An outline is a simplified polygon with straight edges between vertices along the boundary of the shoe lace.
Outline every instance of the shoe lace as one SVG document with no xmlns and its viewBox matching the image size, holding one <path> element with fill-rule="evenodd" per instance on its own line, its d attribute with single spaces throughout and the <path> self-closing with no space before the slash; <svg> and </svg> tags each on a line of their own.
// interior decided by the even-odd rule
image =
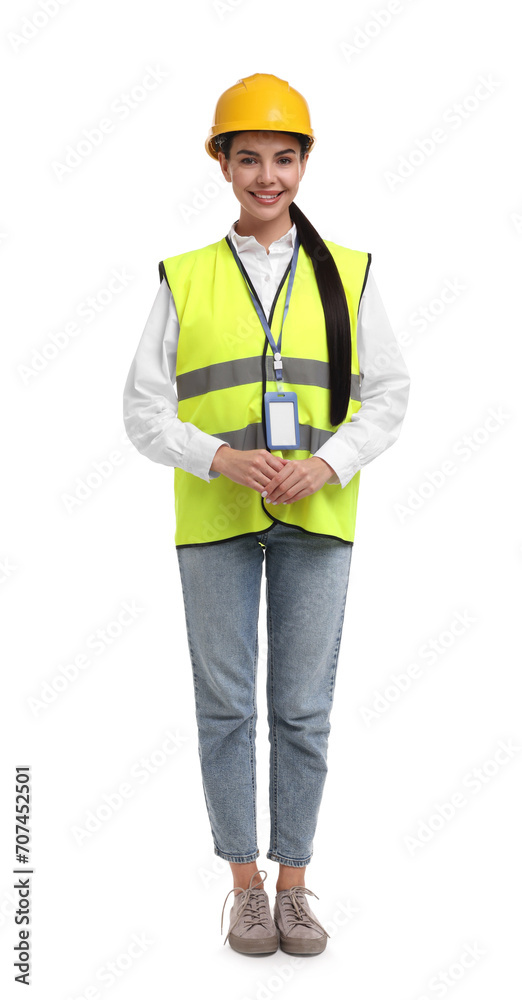
<svg viewBox="0 0 522 1000">
<path fill-rule="evenodd" d="M 258 924 L 262 925 L 266 922 L 268 897 L 262 884 L 252 885 L 252 881 L 256 876 L 264 874 L 263 883 L 267 876 L 267 871 L 253 873 L 250 881 L 249 888 L 245 890 L 241 893 L 241 899 L 235 921 L 231 925 L 224 940 L 223 945 L 227 942 L 229 936 L 243 915 L 248 928 Z M 236 888 L 240 888 L 234 886 L 227 895 L 223 906 L 221 920 L 221 934 L 223 930 L 223 917 L 226 903 L 231 892 L 235 892 Z"/>
<path fill-rule="evenodd" d="M 304 886 L 296 885 L 285 891 L 279 898 L 279 904 L 283 911 L 289 923 L 289 931 L 298 925 L 311 928 L 315 927 L 330 937 L 327 931 L 311 913 L 303 908 L 302 904 L 306 902 L 303 897 L 305 893 L 318 898 L 316 894 Z"/>
</svg>

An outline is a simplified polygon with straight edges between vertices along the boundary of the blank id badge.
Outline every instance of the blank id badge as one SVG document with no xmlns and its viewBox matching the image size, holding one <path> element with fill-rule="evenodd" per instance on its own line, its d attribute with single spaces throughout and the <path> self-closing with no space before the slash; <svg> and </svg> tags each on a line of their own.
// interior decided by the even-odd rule
<svg viewBox="0 0 522 1000">
<path fill-rule="evenodd" d="M 265 392 L 264 399 L 268 448 L 277 450 L 284 449 L 300 449 L 300 439 L 297 396 L 295 392 Z"/>
</svg>

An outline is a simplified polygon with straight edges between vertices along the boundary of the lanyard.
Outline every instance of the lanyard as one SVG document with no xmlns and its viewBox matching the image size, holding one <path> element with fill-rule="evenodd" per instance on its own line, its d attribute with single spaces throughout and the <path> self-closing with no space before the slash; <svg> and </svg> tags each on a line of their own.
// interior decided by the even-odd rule
<svg viewBox="0 0 522 1000">
<path fill-rule="evenodd" d="M 282 324 L 277 344 L 274 341 L 271 330 L 267 322 L 266 317 L 259 303 L 253 294 L 247 281 L 247 286 L 255 308 L 266 335 L 272 348 L 274 356 L 274 368 L 277 379 L 282 381 L 282 369 L 283 365 L 280 352 L 283 325 L 287 315 L 289 304 L 297 263 L 298 252 L 300 244 L 299 238 L 296 231 L 295 241 L 288 284 Z M 230 240 L 230 245 L 236 261 L 241 272 L 241 267 L 236 249 Z"/>
</svg>

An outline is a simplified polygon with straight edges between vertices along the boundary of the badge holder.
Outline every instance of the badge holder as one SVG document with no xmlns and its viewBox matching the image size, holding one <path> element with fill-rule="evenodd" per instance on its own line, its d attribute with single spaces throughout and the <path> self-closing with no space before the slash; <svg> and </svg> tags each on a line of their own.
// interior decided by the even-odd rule
<svg viewBox="0 0 522 1000">
<path fill-rule="evenodd" d="M 266 391 L 264 397 L 267 439 L 268 448 L 272 450 L 299 449 L 300 445 L 300 437 L 297 396 L 295 392 L 270 392 Z"/>
</svg>

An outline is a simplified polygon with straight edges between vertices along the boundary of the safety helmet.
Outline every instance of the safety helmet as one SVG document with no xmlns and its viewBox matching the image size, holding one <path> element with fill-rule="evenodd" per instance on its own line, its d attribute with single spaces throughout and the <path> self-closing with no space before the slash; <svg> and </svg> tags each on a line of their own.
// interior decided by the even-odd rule
<svg viewBox="0 0 522 1000">
<path fill-rule="evenodd" d="M 308 105 L 304 97 L 287 82 L 271 74 L 257 73 L 239 80 L 234 86 L 227 89 L 219 98 L 216 106 L 212 125 L 205 143 L 205 147 L 210 156 L 217 160 L 219 147 L 215 147 L 215 137 L 225 132 L 236 131 L 270 130 L 285 132 L 295 132 L 308 136 L 310 140 L 307 151 L 311 151 L 315 144 L 315 138 L 311 125 Z"/>
</svg>

